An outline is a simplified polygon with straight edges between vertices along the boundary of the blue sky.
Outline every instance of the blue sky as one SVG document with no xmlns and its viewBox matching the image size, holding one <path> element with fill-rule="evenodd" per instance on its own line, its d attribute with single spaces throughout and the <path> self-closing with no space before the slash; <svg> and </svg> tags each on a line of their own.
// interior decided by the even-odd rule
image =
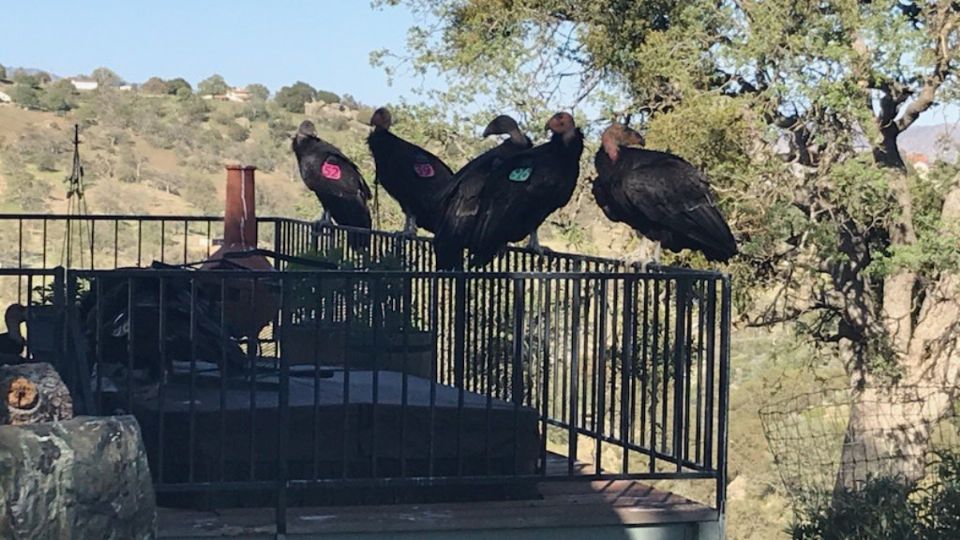
<svg viewBox="0 0 960 540">
<path fill-rule="evenodd" d="M 222 74 L 230 84 L 239 86 L 255 82 L 266 84 L 273 92 L 300 79 L 325 90 L 352 94 L 361 101 L 372 104 L 394 101 L 403 96 L 415 99 L 411 91 L 417 81 L 402 78 L 389 88 L 383 70 L 369 66 L 369 52 L 379 48 L 402 49 L 407 28 L 416 23 L 408 11 L 401 7 L 373 10 L 368 0 L 330 0 L 259 2 L 235 0 L 230 2 L 167 0 L 160 2 L 103 1 L 32 1 L 4 3 L 0 13 L 3 20 L 0 36 L 0 64 L 40 68 L 64 76 L 87 73 L 100 66 L 108 66 L 130 82 L 141 82 L 154 75 L 166 78 L 182 76 L 194 84 L 213 73 Z"/>
<path fill-rule="evenodd" d="M 320 89 L 351 94 L 364 103 L 375 105 L 402 100 L 418 101 L 413 91 L 421 82 L 401 72 L 390 87 L 382 70 L 369 65 L 369 52 L 383 48 L 402 51 L 407 29 L 417 21 L 403 6 L 374 11 L 368 0 L 257 1 L 249 0 L 217 1 L 165 0 L 161 3 L 111 0 L 75 1 L 30 0 L 4 3 L 0 11 L 0 64 L 39 68 L 64 76 L 89 73 L 100 65 L 112 68 L 128 81 L 141 82 L 154 75 L 165 78 L 182 77 L 195 83 L 216 72 L 236 87 L 255 82 L 265 84 L 273 91 L 301 79 Z M 933 110 L 921 116 L 918 125 L 959 122 L 957 107 Z"/>
</svg>

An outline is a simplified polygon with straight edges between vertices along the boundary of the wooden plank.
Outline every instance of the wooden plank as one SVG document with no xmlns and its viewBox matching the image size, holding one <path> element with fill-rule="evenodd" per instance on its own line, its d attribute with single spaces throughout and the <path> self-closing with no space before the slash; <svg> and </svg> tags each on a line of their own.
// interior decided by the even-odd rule
<svg viewBox="0 0 960 540">
<path fill-rule="evenodd" d="M 458 503 L 300 508 L 291 509 L 288 522 L 290 532 L 300 534 L 474 530 L 622 525 L 627 526 L 658 525 L 711 521 L 717 520 L 717 512 L 713 509 L 641 483 L 628 481 L 602 482 L 571 481 L 540 483 L 542 498 L 534 500 L 498 501 Z M 216 514 L 164 509 L 161 513 L 161 530 L 170 535 L 207 531 L 216 536 L 215 531 L 241 531 L 262 533 L 271 527 L 273 514 L 266 510 L 230 509 L 220 511 Z"/>
<path fill-rule="evenodd" d="M 633 507 L 611 507 L 603 505 L 519 506 L 507 509 L 478 504 L 468 509 L 449 509 L 439 505 L 403 506 L 384 512 L 368 507 L 366 513 L 343 512 L 335 508 L 307 508 L 291 509 L 288 520 L 288 532 L 302 534 L 426 531 L 482 530 L 529 528 L 551 528 L 575 526 L 605 526 L 616 525 L 629 526 L 674 524 L 716 520 L 716 512 L 699 505 L 680 505 L 667 508 Z M 188 515 L 163 509 L 160 520 L 162 536 L 170 536 L 205 533 L 210 535 L 268 533 L 272 528 L 273 513 L 267 509 L 233 509 L 210 513 L 195 513 Z"/>
<path fill-rule="evenodd" d="M 657 489 L 643 482 L 627 480 L 590 480 L 583 478 L 566 481 L 551 481 L 538 483 L 539 499 L 424 504 L 295 508 L 289 510 L 288 531 L 292 534 L 379 534 L 421 532 L 504 530 L 509 529 L 546 529 L 562 527 L 661 526 L 715 521 L 719 518 L 716 510 L 667 491 Z M 162 509 L 160 514 L 161 538 L 182 535 L 207 536 L 267 534 L 273 530 L 273 514 L 271 509 L 229 509 L 211 513 Z M 566 473 L 567 462 L 565 457 L 550 453 L 547 465 Z M 576 462 L 574 470 L 583 470 L 588 466 Z"/>
</svg>

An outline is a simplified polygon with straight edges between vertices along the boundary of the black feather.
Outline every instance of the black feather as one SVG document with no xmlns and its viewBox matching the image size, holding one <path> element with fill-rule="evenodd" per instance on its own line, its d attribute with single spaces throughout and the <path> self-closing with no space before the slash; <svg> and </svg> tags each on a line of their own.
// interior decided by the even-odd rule
<svg viewBox="0 0 960 540">
<path fill-rule="evenodd" d="M 450 189 L 444 199 L 442 217 L 438 225 L 434 242 L 437 255 L 437 267 L 442 270 L 460 269 L 464 258 L 462 252 L 469 244 L 480 210 L 480 196 L 490 174 L 509 158 L 532 147 L 532 142 L 525 136 L 522 144 L 510 139 L 476 157 L 459 170 L 453 178 Z"/>
<path fill-rule="evenodd" d="M 475 266 L 485 266 L 509 243 L 519 241 L 533 233 L 552 213 L 568 203 L 575 189 L 580 170 L 579 162 L 583 149 L 583 134 L 577 128 L 567 140 L 561 134 L 554 134 L 548 143 L 515 154 L 505 159 L 491 171 L 480 192 L 478 216 L 468 243 L 471 253 L 471 264 Z M 527 170 L 529 175 L 524 179 Z"/>
<path fill-rule="evenodd" d="M 660 241 L 663 248 L 678 252 L 686 248 L 701 251 L 710 261 L 727 261 L 738 253 L 736 240 L 714 201 L 705 177 L 696 167 L 677 156 L 667 153 L 636 148 L 620 147 L 617 161 L 613 161 L 602 147 L 596 154 L 595 164 L 598 175 L 592 190 L 598 204 L 609 219 L 627 224 L 648 238 Z"/>
<path fill-rule="evenodd" d="M 415 217 L 418 226 L 435 233 L 440 218 L 443 198 L 448 192 L 453 172 L 444 162 L 430 152 L 395 135 L 388 130 L 378 126 L 368 137 L 367 142 L 375 161 L 377 182 L 399 203 L 405 214 Z M 431 174 L 421 175 L 418 171 L 422 172 L 426 171 Z"/>
</svg>

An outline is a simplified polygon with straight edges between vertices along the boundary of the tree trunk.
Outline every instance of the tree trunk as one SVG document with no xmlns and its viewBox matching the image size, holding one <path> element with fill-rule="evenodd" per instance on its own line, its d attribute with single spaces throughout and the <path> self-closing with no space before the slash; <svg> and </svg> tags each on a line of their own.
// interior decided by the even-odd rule
<svg viewBox="0 0 960 540">
<path fill-rule="evenodd" d="M 840 466 L 835 487 L 851 489 L 861 488 L 868 479 L 883 476 L 897 478 L 905 482 L 915 482 L 923 476 L 932 433 L 937 423 L 949 408 L 951 401 L 949 393 L 939 387 L 868 387 L 857 393 L 851 403 L 849 423 L 845 434 Z"/>
<path fill-rule="evenodd" d="M 927 454 L 936 425 L 949 413 L 960 392 L 960 272 L 945 271 L 927 290 L 915 324 L 909 324 L 913 298 L 912 287 L 916 277 L 912 272 L 900 271 L 888 277 L 884 285 L 883 313 L 888 336 L 894 346 L 899 368 L 903 373 L 897 386 L 867 385 L 856 392 L 852 404 L 836 483 L 837 487 L 855 488 L 869 476 L 892 475 L 907 481 L 917 481 L 923 474 Z M 960 220 L 960 187 L 947 194 L 940 214 L 945 228 Z M 868 376 L 858 372 L 853 374 L 852 388 L 858 388 Z M 891 321 L 892 314 L 901 313 L 904 320 Z M 911 289 L 904 289 L 908 279 Z"/>
<path fill-rule="evenodd" d="M 72 401 L 68 390 L 58 374 L 49 363 L 28 363 L 15 365 L 0 366 L 0 394 L 3 398 L 3 402 L 0 406 L 0 425 L 22 425 L 65 420 L 73 417 Z"/>
</svg>

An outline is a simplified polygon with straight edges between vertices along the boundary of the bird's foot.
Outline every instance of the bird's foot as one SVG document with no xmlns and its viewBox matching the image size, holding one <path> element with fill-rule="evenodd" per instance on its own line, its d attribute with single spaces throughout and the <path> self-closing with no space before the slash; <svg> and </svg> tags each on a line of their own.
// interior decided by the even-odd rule
<svg viewBox="0 0 960 540">
<path fill-rule="evenodd" d="M 315 237 L 321 235 L 324 231 L 326 229 L 334 224 L 328 212 L 324 211 L 320 218 L 313 222 L 312 231 L 312 235 Z"/>
<path fill-rule="evenodd" d="M 411 238 L 416 237 L 417 231 L 417 226 L 415 217 L 408 215 L 406 218 L 405 225 L 402 231 L 399 232 L 398 235 L 405 238 Z"/>
<path fill-rule="evenodd" d="M 659 261 L 650 259 L 639 262 L 639 266 L 642 273 L 647 273 L 651 271 L 658 270 L 661 268 Z"/>
<path fill-rule="evenodd" d="M 629 269 L 635 269 L 639 268 L 644 273 L 661 268 L 660 258 L 662 253 L 660 243 L 658 242 L 653 243 L 641 237 L 640 246 L 632 252 L 627 255 L 622 261 L 625 267 Z M 653 252 L 651 254 L 651 247 Z"/>
<path fill-rule="evenodd" d="M 333 225 L 333 221 L 328 211 L 324 211 L 321 216 L 319 220 L 317 220 L 316 224 L 321 227 L 326 226 Z"/>
<path fill-rule="evenodd" d="M 646 252 L 643 248 L 639 248 L 631 252 L 627 253 L 621 260 L 621 261 L 625 268 L 630 269 L 643 268 L 645 264 L 648 260 Z"/>
<path fill-rule="evenodd" d="M 536 244 L 529 244 L 525 247 L 528 249 L 539 255 L 545 255 L 549 254 L 554 253 L 554 250 L 546 246 L 542 245 L 538 243 Z"/>
<path fill-rule="evenodd" d="M 641 272 L 646 273 L 660 268 L 659 260 L 650 258 L 646 250 L 638 250 L 629 254 L 621 260 L 625 268 L 630 269 L 639 269 Z"/>
<path fill-rule="evenodd" d="M 658 240 L 655 244 L 654 253 L 652 259 L 648 261 L 644 264 L 644 272 L 651 270 L 660 270 L 662 267 L 661 263 L 662 249 L 661 244 Z"/>
<path fill-rule="evenodd" d="M 530 250 L 540 255 L 551 252 L 551 250 L 541 245 L 539 241 L 537 231 L 534 231 L 529 237 L 526 245 L 526 249 Z"/>
</svg>

